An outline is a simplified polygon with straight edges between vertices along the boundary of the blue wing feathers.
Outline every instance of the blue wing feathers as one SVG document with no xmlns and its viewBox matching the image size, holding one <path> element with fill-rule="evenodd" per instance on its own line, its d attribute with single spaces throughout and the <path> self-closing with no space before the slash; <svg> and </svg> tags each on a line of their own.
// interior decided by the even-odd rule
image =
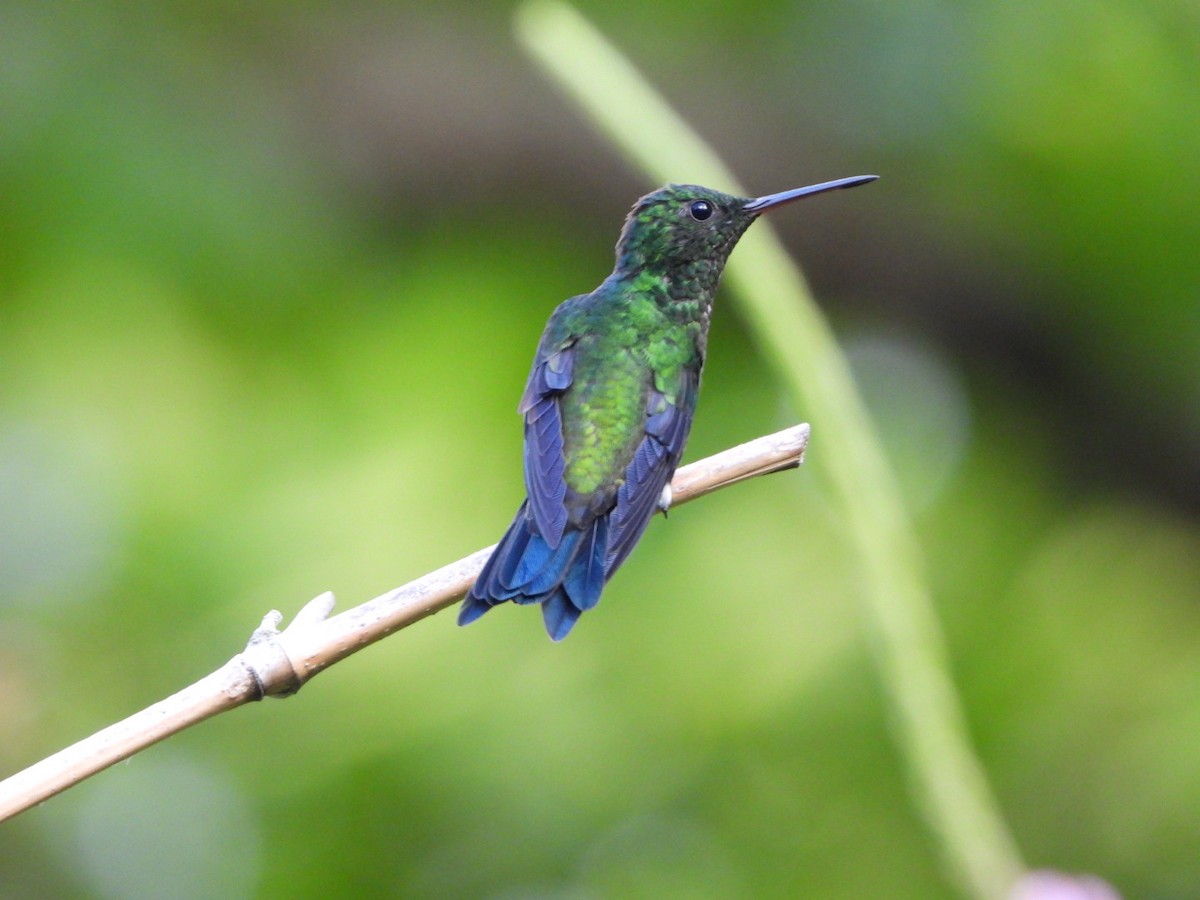
<svg viewBox="0 0 1200 900">
<path fill-rule="evenodd" d="M 664 486 L 669 482 L 679 461 L 690 430 L 696 390 L 696 377 L 688 373 L 674 402 L 657 391 L 653 391 L 647 406 L 646 435 L 638 447 L 625 473 L 625 480 L 618 492 L 616 506 L 610 516 L 606 577 L 611 578 L 633 549 L 655 512 Z"/>
<path fill-rule="evenodd" d="M 570 348 L 566 348 L 548 356 L 542 376 L 546 389 L 556 391 L 565 391 L 573 381 L 574 354 Z"/>
<path fill-rule="evenodd" d="M 559 397 L 571 384 L 574 367 L 572 348 L 568 346 L 549 354 L 546 358 L 536 361 L 519 408 L 525 419 L 524 465 L 526 486 L 532 513 L 540 534 L 553 548 L 558 546 L 567 523 L 566 488 L 564 478 L 564 452 Z"/>
<path fill-rule="evenodd" d="M 526 485 L 533 517 L 542 536 L 553 546 L 559 545 L 566 522 L 564 466 L 561 420 L 556 403 L 552 398 L 542 400 L 526 414 L 524 462 Z"/>
</svg>

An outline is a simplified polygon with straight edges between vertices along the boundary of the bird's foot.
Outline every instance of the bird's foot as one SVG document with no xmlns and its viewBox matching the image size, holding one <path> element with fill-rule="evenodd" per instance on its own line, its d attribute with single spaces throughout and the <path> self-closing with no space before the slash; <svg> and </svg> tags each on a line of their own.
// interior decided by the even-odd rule
<svg viewBox="0 0 1200 900">
<path fill-rule="evenodd" d="M 672 502 L 672 491 L 671 486 L 668 482 L 663 488 L 659 499 L 657 503 L 657 507 L 666 517 Z"/>
</svg>

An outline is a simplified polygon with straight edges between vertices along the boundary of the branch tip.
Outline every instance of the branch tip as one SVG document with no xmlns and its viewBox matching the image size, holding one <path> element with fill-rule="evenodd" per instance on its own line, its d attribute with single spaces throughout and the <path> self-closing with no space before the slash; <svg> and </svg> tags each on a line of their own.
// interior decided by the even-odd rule
<svg viewBox="0 0 1200 900">
<path fill-rule="evenodd" d="M 325 591 L 310 601 L 302 607 L 286 630 L 296 627 L 302 628 L 325 620 L 332 611 L 335 605 L 335 595 L 329 591 Z"/>
<path fill-rule="evenodd" d="M 270 610 L 263 618 L 260 624 L 252 633 L 248 642 L 247 647 L 267 642 L 279 634 L 279 627 L 283 617 L 281 612 L 277 610 Z"/>
</svg>

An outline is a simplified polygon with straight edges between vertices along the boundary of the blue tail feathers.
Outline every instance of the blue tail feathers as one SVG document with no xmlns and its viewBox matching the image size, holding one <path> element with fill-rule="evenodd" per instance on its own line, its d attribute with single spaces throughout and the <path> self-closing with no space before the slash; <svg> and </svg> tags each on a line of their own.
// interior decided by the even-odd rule
<svg viewBox="0 0 1200 900">
<path fill-rule="evenodd" d="M 528 515 L 525 502 L 465 598 L 458 615 L 458 625 L 465 625 L 476 620 L 495 605 L 510 600 L 521 605 L 540 603 L 547 632 L 554 641 L 563 640 L 583 613 L 596 606 L 607 578 L 608 515 L 600 516 L 582 530 L 566 529 L 557 547 L 553 547 L 536 532 L 536 526 Z"/>
<path fill-rule="evenodd" d="M 547 632 L 553 641 L 559 641 L 566 637 L 583 612 L 571 602 L 564 589 L 559 588 L 542 602 L 542 609 L 544 622 Z"/>
</svg>

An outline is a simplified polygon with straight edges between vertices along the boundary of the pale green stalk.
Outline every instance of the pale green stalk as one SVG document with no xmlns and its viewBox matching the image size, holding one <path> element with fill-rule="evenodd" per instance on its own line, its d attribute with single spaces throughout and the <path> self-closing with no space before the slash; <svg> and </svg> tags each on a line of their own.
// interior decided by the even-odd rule
<svg viewBox="0 0 1200 900">
<path fill-rule="evenodd" d="M 925 581 L 921 555 L 894 478 L 839 347 L 798 270 L 767 223 L 761 220 L 742 241 L 725 275 L 764 354 L 796 401 L 802 398 L 815 428 L 813 462 L 824 470 L 858 556 L 872 642 L 891 703 L 897 739 L 907 763 L 910 781 L 923 814 L 938 840 L 947 868 L 969 896 L 994 900 L 1007 897 L 1024 867 L 968 738 L 962 711 L 949 672 L 943 635 Z M 626 59 L 571 7 L 555 0 L 529 0 L 518 9 L 516 24 L 520 42 L 627 156 L 656 182 L 695 182 L 750 196 L 701 138 L 666 103 Z"/>
</svg>

